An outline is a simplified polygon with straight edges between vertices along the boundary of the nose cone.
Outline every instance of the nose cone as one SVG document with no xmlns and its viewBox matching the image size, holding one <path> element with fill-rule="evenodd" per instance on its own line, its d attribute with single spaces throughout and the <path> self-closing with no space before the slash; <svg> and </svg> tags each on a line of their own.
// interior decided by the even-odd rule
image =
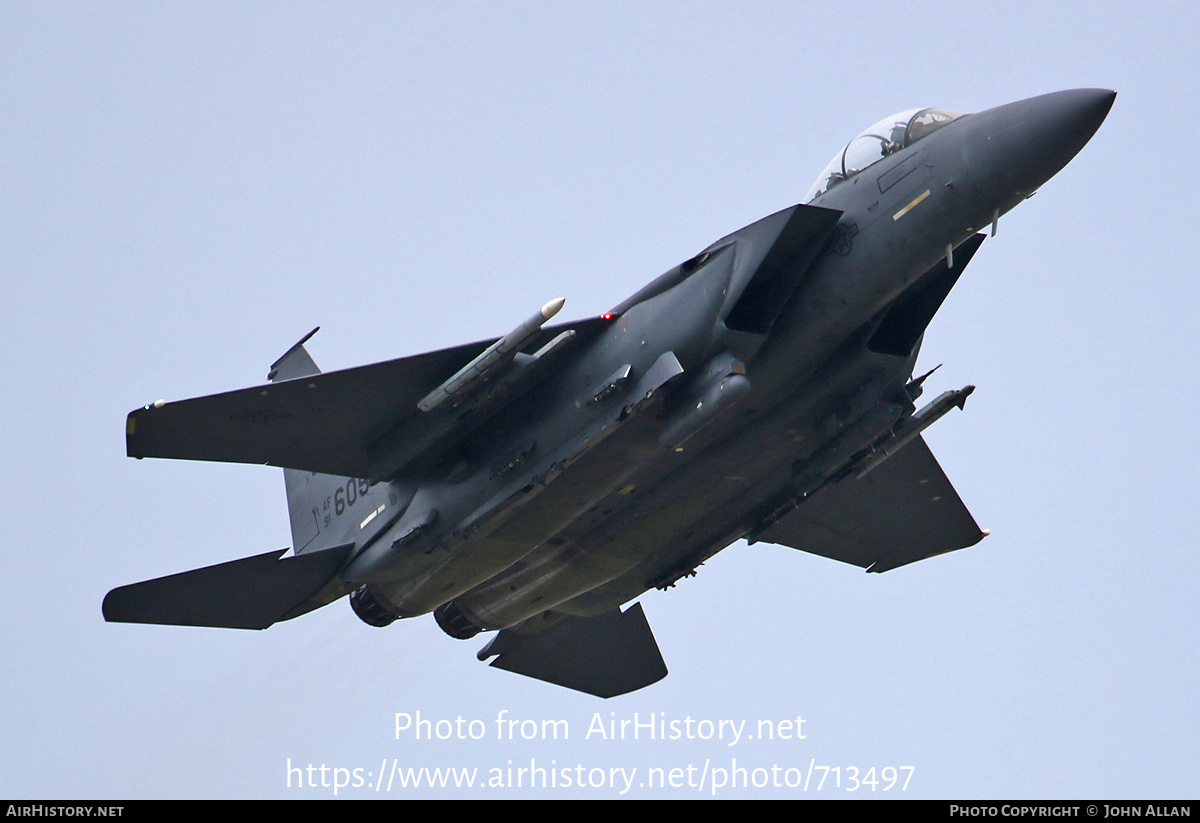
<svg viewBox="0 0 1200 823">
<path fill-rule="evenodd" d="M 978 113 L 978 136 L 983 140 L 994 171 L 1010 194 L 1026 196 L 1063 168 L 1085 145 L 1103 122 L 1116 97 L 1115 91 L 1100 89 L 1078 89 L 1039 96 Z"/>
</svg>

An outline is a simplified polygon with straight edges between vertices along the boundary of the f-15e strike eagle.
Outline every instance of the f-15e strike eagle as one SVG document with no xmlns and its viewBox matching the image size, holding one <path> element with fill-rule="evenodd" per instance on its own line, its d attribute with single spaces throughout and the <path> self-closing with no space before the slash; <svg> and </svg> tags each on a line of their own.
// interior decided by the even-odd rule
<svg viewBox="0 0 1200 823">
<path fill-rule="evenodd" d="M 922 333 L 998 219 L 1062 169 L 1100 127 L 1115 98 L 1112 91 L 1088 89 L 1054 93 L 967 115 L 927 107 L 886 118 L 856 137 L 823 169 L 804 201 L 730 234 L 661 276 L 602 316 L 547 326 L 564 302 L 556 299 L 501 338 L 341 371 L 321 373 L 300 341 L 274 363 L 263 386 L 176 402 L 155 402 L 129 413 L 126 430 L 128 455 L 263 464 L 284 468 L 294 552 L 282 550 L 114 589 L 103 601 L 109 621 L 262 629 L 348 596 L 356 615 L 373 627 L 428 613 L 455 639 L 496 632 L 478 656 L 501 668 L 607 698 L 660 680 L 668 672 L 640 606 L 620 607 L 652 587 L 668 588 L 739 538 L 781 544 L 880 572 L 977 543 L 983 535 L 920 436 L 926 427 L 966 399 L 973 386 L 948 391 L 917 411 L 924 376 L 913 378 Z"/>
</svg>

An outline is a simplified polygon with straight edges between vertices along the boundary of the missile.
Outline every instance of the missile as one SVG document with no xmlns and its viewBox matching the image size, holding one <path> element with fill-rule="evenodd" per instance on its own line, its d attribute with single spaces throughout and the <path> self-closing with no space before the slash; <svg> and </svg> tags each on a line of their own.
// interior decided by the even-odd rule
<svg viewBox="0 0 1200 823">
<path fill-rule="evenodd" d="M 955 407 L 962 409 L 967 398 L 975 389 L 975 385 L 968 385 L 958 390 L 944 392 L 916 413 L 898 425 L 892 435 L 876 446 L 873 453 L 862 463 L 855 475 L 859 480 L 902 448 L 927 428 Z"/>
<path fill-rule="evenodd" d="M 417 405 L 422 412 L 429 412 L 447 402 L 465 395 L 506 365 L 515 353 L 537 335 L 543 325 L 560 311 L 565 302 L 565 298 L 558 298 L 547 303 L 535 314 L 494 343 L 451 377 L 428 394 Z"/>
</svg>

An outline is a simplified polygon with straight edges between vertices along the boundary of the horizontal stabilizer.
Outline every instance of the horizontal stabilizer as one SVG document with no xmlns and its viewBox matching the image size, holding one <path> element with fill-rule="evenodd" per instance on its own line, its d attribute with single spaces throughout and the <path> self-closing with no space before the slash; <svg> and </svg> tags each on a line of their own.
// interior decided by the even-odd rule
<svg viewBox="0 0 1200 823">
<path fill-rule="evenodd" d="M 104 598 L 103 611 L 106 621 L 116 622 L 254 629 L 264 629 L 283 619 L 322 589 L 341 567 L 354 545 L 348 544 L 326 550 L 280 559 L 286 549 L 116 588 Z"/>
<path fill-rule="evenodd" d="M 417 413 L 417 403 L 496 341 L 489 340 L 366 366 L 299 377 L 265 385 L 181 401 L 148 405 L 129 413 L 126 426 L 127 452 L 130 457 L 154 457 L 271 465 L 345 477 L 371 477 L 370 446 L 401 421 Z M 524 347 L 535 350 L 568 329 L 583 335 L 609 326 L 609 320 L 593 319 L 541 329 Z M 288 366 L 286 354 L 277 368 Z"/>
<path fill-rule="evenodd" d="M 498 654 L 492 666 L 568 688 L 606 698 L 631 692 L 661 680 L 668 672 L 639 602 L 622 613 L 619 608 L 593 618 L 569 617 L 538 635 L 519 635 L 507 630 L 501 631 L 479 654 L 480 660 Z"/>
<path fill-rule="evenodd" d="M 978 543 L 984 536 L 922 438 L 918 437 L 859 480 L 850 476 L 824 487 L 799 505 L 797 509 L 759 534 L 757 539 L 809 552 L 880 572 Z"/>
</svg>

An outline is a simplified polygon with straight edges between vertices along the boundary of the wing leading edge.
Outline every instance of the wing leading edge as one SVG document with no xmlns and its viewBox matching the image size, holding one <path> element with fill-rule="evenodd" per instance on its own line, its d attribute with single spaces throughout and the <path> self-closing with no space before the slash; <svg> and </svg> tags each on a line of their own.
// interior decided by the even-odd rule
<svg viewBox="0 0 1200 823">
<path fill-rule="evenodd" d="M 764 531 L 757 539 L 802 550 L 866 568 L 869 572 L 883 572 L 939 554 L 975 545 L 985 537 L 921 437 L 916 438 L 864 477 L 856 480 L 852 475 L 822 488 L 787 516 Z"/>
</svg>

